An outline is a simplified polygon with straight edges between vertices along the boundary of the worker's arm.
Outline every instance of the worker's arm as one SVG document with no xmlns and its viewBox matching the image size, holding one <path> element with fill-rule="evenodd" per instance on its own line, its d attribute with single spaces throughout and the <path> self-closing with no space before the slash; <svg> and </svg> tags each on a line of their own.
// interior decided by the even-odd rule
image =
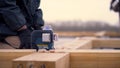
<svg viewBox="0 0 120 68">
<path fill-rule="evenodd" d="M 39 9 L 36 11 L 36 13 L 34 17 L 35 21 L 34 19 L 35 26 L 34 24 L 35 28 L 36 29 L 40 29 L 38 28 L 44 26 L 44 23 L 42 11 L 43 10 Z"/>
<path fill-rule="evenodd" d="M 31 33 L 29 29 L 28 31 L 26 24 L 25 26 L 26 22 L 26 21 L 22 13 L 21 12 L 21 11 L 17 5 L 16 4 L 16 0 L 0 0 L 0 10 L 2 14 L 4 21 L 5 19 L 5 24 L 7 24 L 10 29 L 14 31 L 17 31 L 18 33 L 18 35 L 20 39 L 21 43 L 19 48 L 21 49 L 24 48 L 28 48 L 26 49 L 31 48 L 31 40 L 30 42 L 31 38 Z"/>
<path fill-rule="evenodd" d="M 0 0 L 0 10 L 4 19 L 6 24 L 7 24 L 9 28 L 15 31 L 20 30 L 22 29 L 20 28 L 24 29 L 25 28 L 21 28 L 25 25 L 26 21 L 18 6 L 16 4 L 16 0 Z"/>
<path fill-rule="evenodd" d="M 34 25 L 35 29 L 39 29 L 40 27 L 44 26 L 43 13 L 41 9 L 39 8 L 40 6 L 40 2 L 42 1 L 38 0 L 33 0 L 35 4 L 33 5 L 35 5 L 34 10 Z"/>
</svg>

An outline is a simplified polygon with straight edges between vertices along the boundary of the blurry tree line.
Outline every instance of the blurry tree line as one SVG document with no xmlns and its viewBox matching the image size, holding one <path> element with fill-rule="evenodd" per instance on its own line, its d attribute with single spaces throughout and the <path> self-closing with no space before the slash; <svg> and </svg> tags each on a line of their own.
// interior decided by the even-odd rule
<svg viewBox="0 0 120 68">
<path fill-rule="evenodd" d="M 111 25 L 106 22 L 94 21 L 89 21 L 85 22 L 79 21 L 64 21 L 62 22 L 55 22 L 50 24 L 55 31 L 75 31 L 73 32 L 78 31 L 118 31 L 116 32 L 120 31 L 120 27 L 116 26 L 118 25 L 114 26 L 116 25 Z"/>
</svg>

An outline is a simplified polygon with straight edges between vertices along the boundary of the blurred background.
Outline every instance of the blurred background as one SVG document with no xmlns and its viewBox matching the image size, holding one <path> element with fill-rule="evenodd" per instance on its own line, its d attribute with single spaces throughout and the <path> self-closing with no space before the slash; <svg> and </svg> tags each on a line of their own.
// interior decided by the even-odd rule
<svg viewBox="0 0 120 68">
<path fill-rule="evenodd" d="M 118 37 L 119 35 L 118 31 L 119 32 L 120 32 L 119 21 L 118 13 L 113 12 L 115 11 L 110 11 L 110 4 L 111 0 L 41 0 L 41 6 L 40 6 L 43 11 L 43 17 L 45 21 L 46 24 L 50 24 L 53 28 L 55 32 L 59 34 L 61 36 L 92 36 L 97 34 L 98 35 L 105 35 L 105 33 L 109 34 L 108 33 Z M 69 31 L 69 35 L 68 33 Z"/>
</svg>

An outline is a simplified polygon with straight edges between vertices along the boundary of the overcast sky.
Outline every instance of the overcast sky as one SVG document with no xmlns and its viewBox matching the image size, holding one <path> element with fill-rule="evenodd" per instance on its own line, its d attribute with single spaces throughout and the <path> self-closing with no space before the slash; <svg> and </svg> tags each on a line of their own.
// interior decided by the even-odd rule
<svg viewBox="0 0 120 68">
<path fill-rule="evenodd" d="M 110 11 L 109 9 L 110 1 L 112 0 L 41 0 L 41 7 L 43 11 L 44 20 L 48 22 L 61 21 L 70 21 L 68 20 L 72 21 L 77 20 L 88 21 L 93 20 L 98 21 L 102 21 L 109 22 L 111 24 L 116 24 L 118 21 L 118 14 L 113 12 L 114 11 Z"/>
</svg>

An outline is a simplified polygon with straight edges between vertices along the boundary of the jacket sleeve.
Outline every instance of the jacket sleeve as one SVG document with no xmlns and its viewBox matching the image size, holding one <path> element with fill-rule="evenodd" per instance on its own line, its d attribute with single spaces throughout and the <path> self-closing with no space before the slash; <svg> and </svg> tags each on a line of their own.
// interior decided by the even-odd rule
<svg viewBox="0 0 120 68">
<path fill-rule="evenodd" d="M 40 26 L 44 26 L 43 14 L 41 9 L 37 9 L 35 13 L 34 18 L 35 24 Z"/>
<path fill-rule="evenodd" d="M 24 25 L 25 25 L 26 21 L 18 6 L 16 4 L 16 0 L 1 0 L 0 5 L 0 10 L 2 13 L 2 15 L 5 21 L 5 24 L 7 24 L 9 28 L 15 31 L 17 30 Z"/>
<path fill-rule="evenodd" d="M 43 13 L 41 9 L 39 9 L 40 5 L 40 2 L 42 1 L 38 0 L 33 0 L 36 1 L 35 4 L 36 2 L 35 7 L 35 11 L 34 18 L 34 22 L 35 24 L 40 26 L 44 26 Z"/>
</svg>

